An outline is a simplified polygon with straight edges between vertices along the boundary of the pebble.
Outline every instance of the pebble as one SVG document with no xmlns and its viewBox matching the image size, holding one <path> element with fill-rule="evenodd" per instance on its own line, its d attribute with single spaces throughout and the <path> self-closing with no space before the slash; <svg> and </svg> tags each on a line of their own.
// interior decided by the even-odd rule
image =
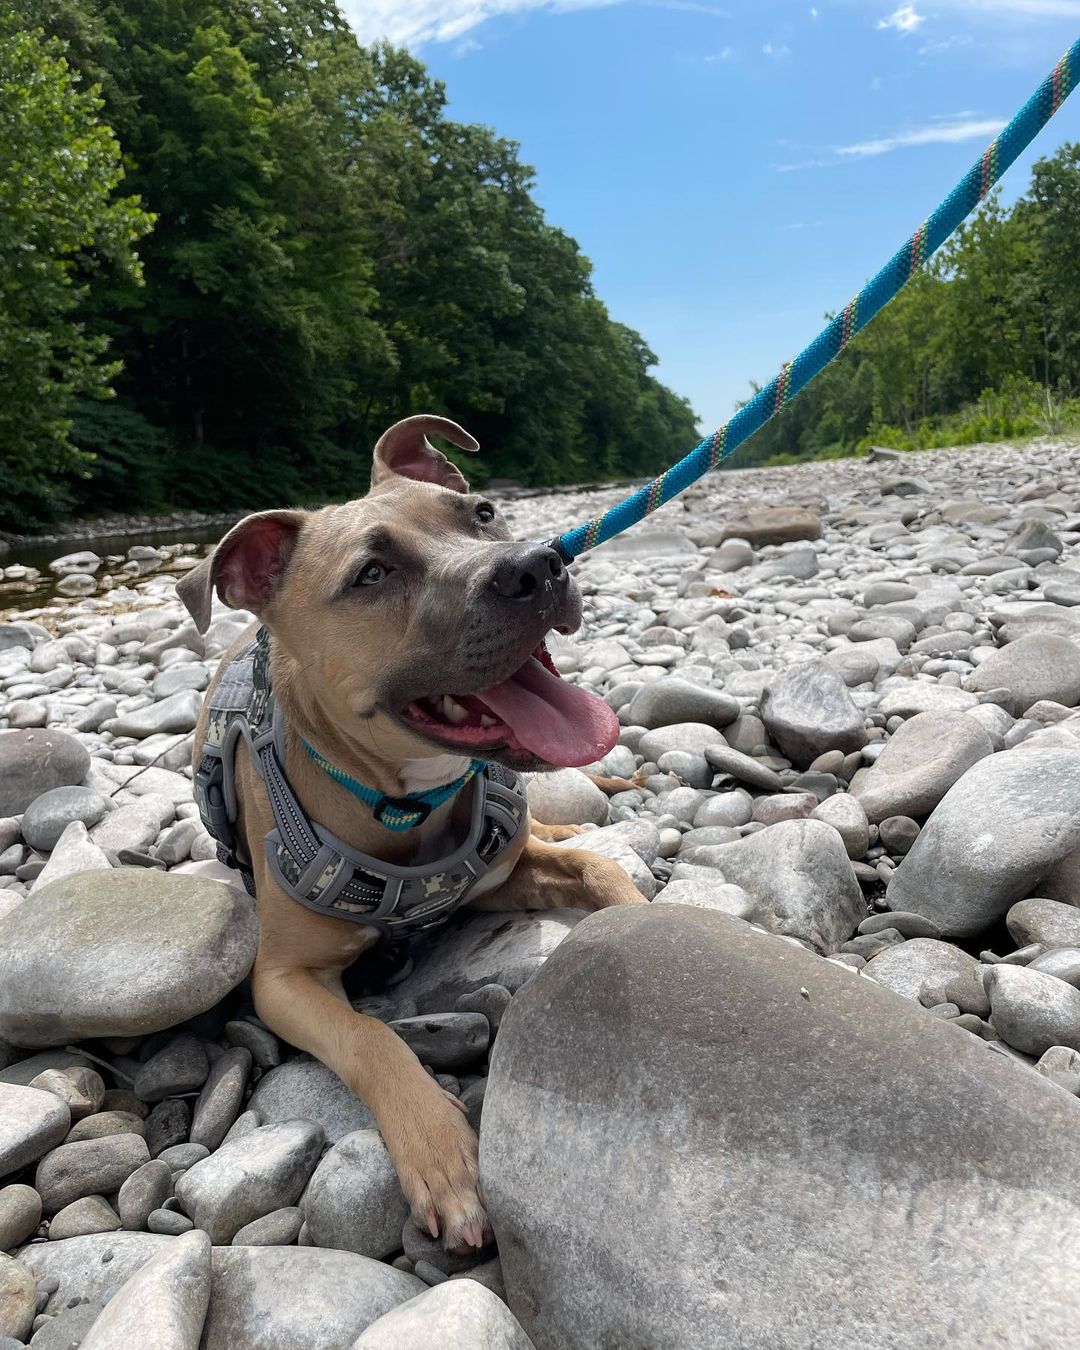
<svg viewBox="0 0 1080 1350">
<path fill-rule="evenodd" d="M 473 1064 L 486 1053 L 492 1031 L 484 1014 L 473 1012 L 426 1015 L 393 1021 L 389 1025 L 405 1042 L 421 1061 L 436 1070 L 456 1070 Z"/>
<path fill-rule="evenodd" d="M 52 1093 L 28 1086 L 0 1082 L 0 1177 L 7 1176 L 46 1154 L 64 1139 L 70 1127 L 71 1115 L 66 1101 Z"/>
<path fill-rule="evenodd" d="M 168 1097 L 199 1090 L 211 1072 L 205 1050 L 196 1037 L 185 1034 L 170 1039 L 166 1045 L 143 1064 L 134 1082 L 133 1089 L 139 1099 L 147 1103 L 155 1103 Z"/>
<path fill-rule="evenodd" d="M 26 1339 L 34 1322 L 37 1297 L 33 1277 L 22 1263 L 8 1256 L 0 1254 L 0 1336 L 10 1337 L 20 1344 Z"/>
<path fill-rule="evenodd" d="M 539 822 L 552 825 L 590 823 L 602 826 L 607 823 L 609 811 L 608 797 L 579 769 L 562 769 L 554 772 L 533 776 L 528 783 L 528 796 L 531 815 Z"/>
<path fill-rule="evenodd" d="M 98 1194 L 107 1195 L 118 1190 L 127 1178 L 149 1159 L 146 1142 L 135 1134 L 117 1134 L 98 1139 L 62 1145 L 49 1153 L 36 1167 L 34 1186 L 41 1198 L 45 1214 L 53 1214 L 76 1200 L 88 1195 Z"/>
<path fill-rule="evenodd" d="M 325 1141 L 322 1129 L 311 1121 L 297 1120 L 288 1123 L 264 1125 L 243 1138 L 221 1146 L 215 1153 L 187 1169 L 175 1182 L 175 1192 L 184 1212 L 200 1228 L 209 1233 L 215 1245 L 229 1243 L 240 1228 L 274 1210 L 294 1204 L 313 1172 Z"/>
<path fill-rule="evenodd" d="M 448 1280 L 385 1314 L 370 1325 L 352 1345 L 351 1350 L 403 1350 L 407 1347 L 436 1347 L 440 1350 L 533 1350 L 533 1342 L 501 1299 L 475 1280 L 452 1281 Z"/>
<path fill-rule="evenodd" d="M 877 823 L 894 816 L 921 817 L 932 812 L 948 791 L 974 764 L 992 754 L 994 748 L 990 735 L 971 717 L 957 712 L 923 712 L 902 723 L 868 771 L 852 789 L 872 822 Z"/>
<path fill-rule="evenodd" d="M 31 1186 L 15 1183 L 0 1188 L 0 1252 L 16 1248 L 32 1236 L 41 1220 L 42 1210 L 40 1196 Z"/>
<path fill-rule="evenodd" d="M 209 1074 L 194 1107 L 190 1132 L 191 1144 L 204 1146 L 211 1151 L 219 1146 L 237 1117 L 252 1066 L 251 1052 L 243 1047 L 235 1047 L 224 1051 L 210 1067 Z"/>
<path fill-rule="evenodd" d="M 366 1106 L 342 1081 L 336 1074 L 318 1061 L 309 1059 L 293 1059 L 265 1073 L 256 1085 L 247 1105 L 266 1125 L 300 1119 L 312 1120 L 321 1127 L 328 1143 L 333 1144 L 352 1131 L 375 1128 L 375 1120 Z"/>
<path fill-rule="evenodd" d="M 78 1199 L 59 1210 L 49 1222 L 49 1241 L 56 1241 L 90 1234 L 116 1231 L 121 1227 L 121 1220 L 102 1195 L 95 1194 Z"/>
<path fill-rule="evenodd" d="M 81 784 L 90 768 L 90 756 L 83 744 L 73 736 L 55 729 L 12 731 L 0 737 L 0 818 L 22 814 L 41 795 L 56 788 Z"/>
<path fill-rule="evenodd" d="M 1051 899 L 1032 897 L 1012 905 L 1006 916 L 1006 922 L 1010 935 L 1019 946 L 1036 943 L 1055 948 L 1080 948 L 1080 908 Z"/>
<path fill-rule="evenodd" d="M 288 1246 L 296 1241 L 304 1221 L 304 1211 L 295 1205 L 276 1210 L 242 1227 L 233 1237 L 232 1246 Z"/>
<path fill-rule="evenodd" d="M 52 1093 L 67 1103 L 72 1122 L 78 1122 L 100 1110 L 104 1100 L 105 1084 L 97 1070 L 73 1066 L 66 1069 L 47 1069 L 32 1080 L 30 1087 Z"/>
<path fill-rule="evenodd" d="M 161 1207 L 172 1191 L 172 1172 L 167 1162 L 159 1158 L 144 1163 L 122 1183 L 117 1198 L 117 1206 L 121 1225 L 125 1230 L 140 1231 L 146 1229 L 149 1215 Z"/>
<path fill-rule="evenodd" d="M 351 1251 L 375 1259 L 384 1259 L 400 1248 L 402 1227 L 410 1211 L 378 1130 L 361 1130 L 345 1136 L 326 1153 L 316 1169 L 305 1194 L 302 1207 L 311 1242 L 317 1246 Z"/>
</svg>

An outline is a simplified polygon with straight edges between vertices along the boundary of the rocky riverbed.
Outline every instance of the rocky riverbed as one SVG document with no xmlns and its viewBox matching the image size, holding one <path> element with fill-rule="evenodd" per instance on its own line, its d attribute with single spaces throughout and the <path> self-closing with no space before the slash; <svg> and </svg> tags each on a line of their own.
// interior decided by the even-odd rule
<svg viewBox="0 0 1080 1350">
<path fill-rule="evenodd" d="M 582 633 L 554 650 L 563 677 L 598 690 L 619 714 L 623 738 L 598 769 L 640 784 L 609 799 L 575 769 L 536 779 L 529 789 L 537 819 L 592 827 L 572 842 L 619 859 L 651 905 L 584 918 L 579 912 L 463 917 L 389 983 L 354 989 L 356 1006 L 395 1025 L 481 1128 L 481 1170 L 499 1248 L 453 1258 L 412 1225 L 372 1117 L 329 1071 L 283 1044 L 257 1021 L 245 987 L 258 929 L 239 879 L 218 863 L 190 798 L 190 737 L 217 657 L 251 618 L 219 608 L 204 639 L 175 599 L 174 580 L 202 551 L 180 545 L 108 561 L 86 552 L 55 561 L 58 596 L 0 625 L 0 1254 L 0 1346 L 361 1350 L 665 1350 L 676 1347 L 1067 1347 L 1080 1315 L 1080 467 L 1076 447 L 1048 443 L 1021 450 L 995 446 L 718 475 L 576 566 L 588 616 Z M 506 502 L 519 536 L 549 537 L 618 498 L 611 490 Z"/>
</svg>

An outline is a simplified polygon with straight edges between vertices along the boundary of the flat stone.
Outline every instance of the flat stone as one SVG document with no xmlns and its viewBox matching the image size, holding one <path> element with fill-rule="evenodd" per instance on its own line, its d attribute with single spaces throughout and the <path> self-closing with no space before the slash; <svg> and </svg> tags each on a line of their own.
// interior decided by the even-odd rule
<svg viewBox="0 0 1080 1350">
<path fill-rule="evenodd" d="M 1080 1095 L 1080 1051 L 1065 1046 L 1052 1046 L 1044 1052 L 1034 1067 L 1050 1081 L 1074 1095 Z"/>
<path fill-rule="evenodd" d="M 783 782 L 775 771 L 751 756 L 722 745 L 710 745 L 705 748 L 705 758 L 717 773 L 728 775 L 738 781 L 763 790 L 777 792 L 781 790 Z"/>
<path fill-rule="evenodd" d="M 865 973 L 881 986 L 911 1001 L 918 1002 L 928 991 L 943 988 L 957 977 L 971 978 L 979 972 L 979 963 L 965 952 L 949 943 L 930 938 L 916 937 L 885 950 L 868 962 Z"/>
<path fill-rule="evenodd" d="M 73 1122 L 79 1121 L 100 1110 L 104 1100 L 105 1088 L 104 1082 L 96 1070 L 72 1066 L 65 1069 L 54 1068 L 45 1070 L 32 1081 L 30 1086 L 43 1091 L 51 1092 L 66 1102 Z"/>
<path fill-rule="evenodd" d="M 725 745 L 724 737 L 718 729 L 704 722 L 689 721 L 666 725 L 646 731 L 639 741 L 638 750 L 646 760 L 656 762 L 667 752 L 680 751 L 696 755 L 705 755 L 709 747 Z"/>
<path fill-rule="evenodd" d="M 41 795 L 56 788 L 82 783 L 90 767 L 90 756 L 81 742 L 74 737 L 56 729 L 41 729 L 0 732 L 0 817 L 22 814 Z"/>
<path fill-rule="evenodd" d="M 400 1248 L 402 1227 L 410 1212 L 380 1133 L 373 1129 L 353 1132 L 339 1141 L 324 1157 L 316 1169 L 304 1197 L 303 1210 L 311 1241 L 315 1246 L 346 1250 L 382 1261 Z"/>
<path fill-rule="evenodd" d="M 722 539 L 734 538 L 744 540 L 754 548 L 772 544 L 779 544 L 801 540 L 815 540 L 821 537 L 822 528 L 819 516 L 814 511 L 799 507 L 776 506 L 756 509 L 728 522 L 724 527 Z"/>
<path fill-rule="evenodd" d="M 90 840 L 100 848 L 117 853 L 126 850 L 141 851 L 152 845 L 164 827 L 171 823 L 175 813 L 172 803 L 153 794 L 146 794 L 122 805 L 107 814 L 90 832 Z"/>
<path fill-rule="evenodd" d="M 578 910 L 554 910 L 533 912 L 466 914 L 449 922 L 440 932 L 437 940 L 419 952 L 412 973 L 395 986 L 396 997 L 412 999 L 421 1013 L 434 1012 L 453 1006 L 457 998 L 486 984 L 499 983 L 514 993 L 536 972 L 584 914 Z"/>
<path fill-rule="evenodd" d="M 1030 707 L 1044 699 L 1072 708 L 1080 701 L 1080 647 L 1067 638 L 1048 633 L 1034 633 L 995 651 L 977 667 L 969 681 L 969 687 L 976 692 L 1004 688 L 1009 690 L 1011 697 L 1010 713 L 1022 717 Z"/>
<path fill-rule="evenodd" d="M 142 1065 L 133 1085 L 136 1096 L 144 1102 L 154 1103 L 167 1097 L 197 1091 L 207 1079 L 210 1068 L 204 1048 L 194 1035 L 182 1034 L 175 1037 Z"/>
<path fill-rule="evenodd" d="M 897 684 L 883 693 L 878 703 L 878 711 L 886 718 L 897 716 L 907 718 L 930 712 L 966 711 L 977 706 L 977 696 L 973 693 L 925 680 L 921 681 L 912 679 Z"/>
<path fill-rule="evenodd" d="M 1070 948 L 1066 947 L 1048 951 L 1037 957 L 1030 963 L 1029 968 L 1037 972 L 1052 975 L 1075 987 L 1080 989 L 1080 948 Z"/>
<path fill-rule="evenodd" d="M 323 1129 L 327 1143 L 332 1145 L 353 1131 L 375 1128 L 376 1122 L 367 1107 L 334 1072 L 317 1060 L 299 1059 L 290 1061 L 265 1073 L 256 1086 L 248 1102 L 248 1107 L 266 1125 L 301 1119 L 314 1121 Z"/>
<path fill-rule="evenodd" d="M 90 1234 L 117 1231 L 121 1226 L 121 1220 L 102 1195 L 89 1195 L 74 1201 L 58 1211 L 51 1221 L 49 1227 L 49 1240 L 58 1240 Z"/>
<path fill-rule="evenodd" d="M 948 936 L 974 936 L 1002 917 L 1013 903 L 1026 897 L 1053 864 L 1080 846 L 1080 750 L 1023 748 L 995 754 L 976 763 L 948 792 L 893 875 L 886 892 L 889 907 L 924 914 Z"/>
<path fill-rule="evenodd" d="M 770 735 L 789 759 L 799 767 L 805 768 L 821 754 L 835 749 L 847 752 L 859 749 L 866 741 L 863 715 L 854 703 L 842 678 L 831 666 L 818 660 L 794 667 L 778 676 L 764 692 L 761 703 L 762 718 Z"/>
<path fill-rule="evenodd" d="M 413 1276 L 355 1253 L 308 1247 L 225 1247 L 214 1250 L 211 1295 L 200 1350 L 233 1350 L 256 1345 L 267 1350 L 310 1350 L 350 1346 L 358 1335 L 382 1315 L 425 1290 L 422 1282 Z M 273 1328 L 273 1342 L 267 1340 L 267 1328 Z"/>
<path fill-rule="evenodd" d="M 831 826 L 816 820 L 783 821 L 716 851 L 724 880 L 740 886 L 755 902 L 755 921 L 770 931 L 804 939 L 825 955 L 836 950 L 851 937 L 865 913 L 865 905 L 840 836 Z"/>
<path fill-rule="evenodd" d="M 294 1204 L 315 1168 L 324 1142 L 323 1130 L 312 1121 L 299 1120 L 264 1126 L 219 1148 L 217 1152 L 186 1170 L 175 1182 L 175 1193 L 185 1213 L 219 1245 L 230 1242 L 238 1229 L 274 1210 Z"/>
<path fill-rule="evenodd" d="M 447 1281 L 404 1303 L 369 1326 L 353 1344 L 351 1350 L 445 1350 L 534 1350 L 534 1345 L 502 1299 L 474 1280 L 464 1279 L 459 1281 Z"/>
<path fill-rule="evenodd" d="M 592 823 L 602 826 L 608 822 L 609 808 L 608 797 L 579 769 L 562 769 L 549 773 L 535 775 L 528 780 L 528 797 L 531 815 L 539 822 L 552 825 Z"/>
<path fill-rule="evenodd" d="M 709 1345 L 814 1350 L 948 1345 L 953 1350 L 981 1350 L 988 1345 L 1068 1345 L 1080 1310 L 1080 1210 L 1071 1198 L 1080 1179 L 1076 1103 L 1050 1083 L 988 1053 L 983 1043 L 845 970 L 722 915 L 680 906 L 611 909 L 589 917 L 515 999 L 496 1042 L 484 1118 L 482 1182 L 499 1245 L 511 1308 L 537 1346 L 697 1346 L 707 1326 Z M 874 1251 L 873 1297 L 856 1277 Z M 1018 1250 L 1039 1252 L 1039 1261 L 1017 1261 Z M 975 1244 L 945 1235 L 978 1233 Z"/>
<path fill-rule="evenodd" d="M 633 698 L 629 706 L 629 715 L 633 723 L 651 729 L 665 727 L 681 723 L 700 723 L 721 729 L 734 721 L 740 713 L 740 705 L 737 699 L 721 692 L 673 676 L 644 685 Z"/>
<path fill-rule="evenodd" d="M 105 797 L 91 789 L 78 786 L 58 787 L 39 796 L 27 807 L 22 819 L 22 835 L 31 847 L 43 852 L 50 852 L 56 845 L 67 826 L 74 820 L 78 820 L 89 829 L 104 816 L 109 806 Z"/>
<path fill-rule="evenodd" d="M 130 1277 L 109 1301 L 81 1345 L 81 1350 L 111 1350 L 124 1346 L 138 1346 L 140 1350 L 198 1350 L 210 1299 L 211 1279 L 211 1242 L 205 1233 L 194 1231 L 174 1239 Z"/>
<path fill-rule="evenodd" d="M 121 1232 L 91 1235 L 24 1247 L 18 1257 L 29 1268 L 37 1283 L 47 1281 L 56 1283 L 43 1309 L 48 1315 L 57 1315 L 72 1301 L 87 1301 L 100 1307 L 104 1297 L 122 1285 L 146 1262 L 171 1244 L 172 1239 L 144 1233 Z"/>
<path fill-rule="evenodd" d="M 232 1246 L 287 1246 L 295 1243 L 304 1221 L 304 1212 L 297 1205 L 276 1210 L 244 1226 L 233 1237 Z"/>
<path fill-rule="evenodd" d="M 142 869 L 114 869 L 108 872 L 78 873 L 35 891 L 32 906 L 20 906 L 0 922 L 0 1036 L 18 1046 L 62 1045 L 86 1037 L 145 1034 L 172 1026 L 213 1006 L 246 976 L 254 959 L 258 929 L 251 903 L 227 886 Z"/>
<path fill-rule="evenodd" d="M 185 733 L 194 730 L 199 716 L 202 701 L 199 693 L 194 690 L 183 690 L 145 707 L 118 717 L 104 724 L 104 729 L 114 736 L 142 739 L 152 735 L 171 733 Z"/>
<path fill-rule="evenodd" d="M 8 1175 L 35 1161 L 62 1142 L 70 1127 L 70 1112 L 66 1101 L 50 1092 L 8 1083 L 0 1083 L 0 1177 Z"/>
<path fill-rule="evenodd" d="M 990 735 L 972 718 L 960 712 L 925 712 L 904 722 L 887 742 L 882 752 L 852 789 L 872 824 L 894 816 L 924 817 L 934 809 L 953 785 L 976 763 L 992 754 L 994 747 Z"/>
<path fill-rule="evenodd" d="M 486 1017 L 478 1013 L 438 1013 L 391 1021 L 389 1027 L 400 1036 L 421 1061 L 437 1071 L 450 1071 L 465 1068 L 484 1057 L 490 1041 L 490 1027 Z"/>
<path fill-rule="evenodd" d="M 1080 948 L 1080 909 L 1056 900 L 1041 898 L 1028 898 L 1012 906 L 1006 916 L 1006 923 L 1011 935 L 1020 947 L 1039 942 L 1050 948 Z"/>
<path fill-rule="evenodd" d="M 44 1213 L 53 1214 L 78 1199 L 91 1194 L 106 1195 L 118 1190 L 127 1179 L 150 1158 L 145 1140 L 133 1134 L 117 1134 L 98 1139 L 65 1144 L 53 1150 L 38 1164 L 33 1185 L 40 1195 Z"/>
</svg>

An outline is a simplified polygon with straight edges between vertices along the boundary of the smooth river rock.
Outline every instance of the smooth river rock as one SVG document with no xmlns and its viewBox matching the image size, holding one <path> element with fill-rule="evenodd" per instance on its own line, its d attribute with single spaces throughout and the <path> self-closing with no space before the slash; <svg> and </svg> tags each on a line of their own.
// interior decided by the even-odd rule
<svg viewBox="0 0 1080 1350">
<path fill-rule="evenodd" d="M 86 1037 L 144 1034 L 170 1027 L 214 1005 L 247 975 L 256 954 L 258 927 L 250 900 L 226 885 L 139 868 L 73 874 L 34 892 L 32 903 L 18 907 L 0 921 L 0 1038 L 25 1047 L 61 1045 Z"/>
<path fill-rule="evenodd" d="M 538 1348 L 581 1350 L 602 1346 L 679 1350 L 701 1345 L 823 1350 L 1068 1346 L 1080 1314 L 1080 1133 L 1077 1101 L 1041 1077 L 987 1051 L 983 1042 L 854 975 L 718 913 L 665 905 L 604 911 L 583 923 L 511 1005 L 494 1048 L 481 1143 L 481 1180 L 499 1245 L 510 1306 Z"/>
<path fill-rule="evenodd" d="M 887 890 L 888 908 L 919 913 L 932 920 L 945 936 L 968 937 L 979 934 L 1004 915 L 1012 904 L 1028 896 L 1054 864 L 1080 846 L 1080 750 L 1056 748 L 1032 749 L 1021 747 L 981 759 L 948 792 L 893 875 Z"/>
</svg>

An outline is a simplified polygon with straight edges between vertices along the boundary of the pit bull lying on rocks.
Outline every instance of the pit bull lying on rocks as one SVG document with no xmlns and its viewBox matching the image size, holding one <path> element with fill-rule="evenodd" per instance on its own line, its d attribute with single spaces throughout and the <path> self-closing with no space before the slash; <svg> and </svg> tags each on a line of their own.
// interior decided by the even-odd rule
<svg viewBox="0 0 1080 1350">
<path fill-rule="evenodd" d="M 252 978 L 255 1008 L 271 1030 L 332 1068 L 372 1109 L 416 1220 L 451 1248 L 479 1247 L 491 1237 L 478 1187 L 477 1142 L 460 1102 L 440 1087 L 392 1029 L 350 1008 L 341 973 L 380 940 L 403 940 L 438 925 L 463 904 L 480 909 L 600 908 L 642 900 L 623 868 L 599 855 L 550 845 L 577 829 L 532 824 L 519 771 L 591 763 L 614 745 L 620 726 L 604 701 L 559 679 L 543 645 L 547 632 L 571 633 L 581 624 L 581 599 L 557 552 L 543 545 L 514 543 L 496 511 L 425 438 L 429 431 L 470 452 L 479 446 L 461 427 L 440 417 L 416 415 L 391 427 L 375 447 L 371 489 L 363 499 L 314 511 L 272 510 L 245 518 L 177 588 L 201 631 L 209 622 L 214 591 L 225 603 L 254 612 L 261 622 L 225 655 L 205 700 L 195 739 L 196 790 L 204 821 L 255 893 L 262 935 Z"/>
</svg>

